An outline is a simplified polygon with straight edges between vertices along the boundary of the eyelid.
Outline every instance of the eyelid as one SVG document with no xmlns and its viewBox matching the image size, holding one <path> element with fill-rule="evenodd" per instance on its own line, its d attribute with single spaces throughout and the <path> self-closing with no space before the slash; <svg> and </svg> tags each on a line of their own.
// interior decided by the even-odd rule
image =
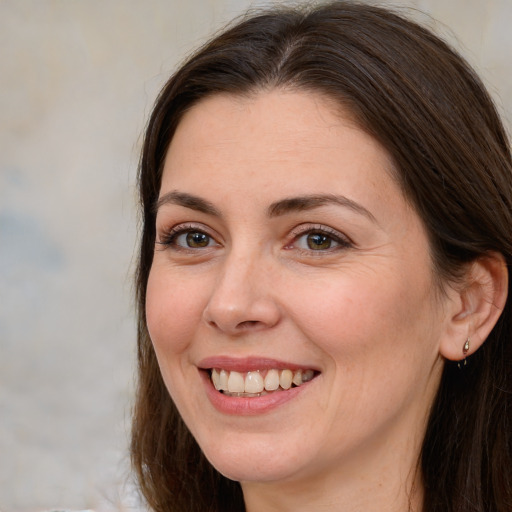
<svg viewBox="0 0 512 512">
<path fill-rule="evenodd" d="M 290 232 L 290 241 L 286 243 L 284 249 L 290 249 L 294 248 L 302 251 L 311 253 L 316 252 L 332 252 L 338 249 L 343 249 L 355 245 L 353 241 L 345 234 L 329 226 L 316 223 L 306 223 L 295 227 Z M 155 243 L 166 248 L 171 247 L 175 250 L 179 250 L 195 252 L 211 248 L 213 246 L 207 246 L 203 248 L 191 248 L 183 247 L 174 243 L 177 237 L 188 232 L 198 232 L 203 233 L 212 239 L 216 245 L 222 245 L 219 241 L 219 236 L 211 231 L 209 227 L 201 223 L 191 222 L 183 222 L 169 228 L 157 229 L 157 239 Z M 299 238 L 310 233 L 320 233 L 329 237 L 338 244 L 335 248 L 316 251 L 297 248 L 294 245 Z"/>
<path fill-rule="evenodd" d="M 320 232 L 331 236 L 336 239 L 339 239 L 343 242 L 353 243 L 351 239 L 345 234 L 331 227 L 322 224 L 314 223 L 305 223 L 307 224 L 302 224 L 296 227 L 291 230 L 291 236 L 296 237 L 307 233 L 314 232 Z"/>
<path fill-rule="evenodd" d="M 312 233 L 320 233 L 329 236 L 334 241 L 340 245 L 330 250 L 335 250 L 340 248 L 344 248 L 355 245 L 353 241 L 345 234 L 335 229 L 325 225 L 319 224 L 302 224 L 294 228 L 290 233 L 292 238 L 290 242 L 286 244 L 286 248 L 292 248 L 296 241 L 303 236 Z M 329 250 L 321 251 L 311 251 L 306 252 L 329 252 Z"/>
<path fill-rule="evenodd" d="M 208 236 L 219 246 L 218 237 L 214 235 L 208 227 L 201 223 L 187 222 L 178 224 L 169 228 L 165 228 L 157 231 L 157 237 L 156 244 L 161 245 L 165 248 L 172 246 L 175 250 L 184 250 L 197 251 L 198 249 L 183 247 L 174 243 L 177 237 L 188 232 L 196 232 L 203 233 Z M 210 246 L 206 246 L 203 250 L 212 247 Z"/>
</svg>

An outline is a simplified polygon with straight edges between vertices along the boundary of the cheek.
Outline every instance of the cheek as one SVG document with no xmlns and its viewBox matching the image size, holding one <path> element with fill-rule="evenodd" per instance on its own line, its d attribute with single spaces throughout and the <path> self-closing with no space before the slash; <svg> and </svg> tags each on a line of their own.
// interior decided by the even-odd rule
<svg viewBox="0 0 512 512">
<path fill-rule="evenodd" d="M 175 279 L 167 272 L 162 272 L 157 266 L 151 269 L 148 281 L 146 299 L 146 314 L 148 330 L 157 354 L 165 352 L 177 354 L 184 351 L 188 347 L 194 331 L 202 317 L 201 296 L 197 286 L 188 286 L 179 279 Z"/>
<path fill-rule="evenodd" d="M 353 432 L 363 436 L 370 426 L 385 424 L 414 403 L 424 403 L 432 376 L 430 371 L 436 360 L 435 340 L 438 333 L 431 303 L 428 282 L 421 279 L 405 279 L 397 281 L 395 272 L 385 280 L 382 272 L 381 280 L 346 277 L 322 287 L 322 293 L 317 293 L 307 307 L 297 290 L 291 290 L 290 301 L 294 301 L 295 321 L 307 339 L 323 353 L 327 362 L 325 379 L 332 392 L 323 396 L 319 404 L 326 415 L 330 415 L 331 433 L 341 443 L 336 432 Z"/>
<path fill-rule="evenodd" d="M 311 340 L 334 359 L 341 358 L 347 363 L 354 358 L 396 359 L 399 353 L 414 347 L 413 351 L 421 351 L 424 340 L 432 335 L 432 329 L 434 324 L 430 281 L 422 276 L 397 271 L 389 273 L 382 272 L 378 275 L 373 273 L 352 275 L 346 273 L 337 280 L 332 279 L 312 288 L 301 286 L 291 290 L 288 300 L 293 301 L 296 321 Z M 305 300 L 300 288 L 312 291 L 309 300 Z"/>
</svg>

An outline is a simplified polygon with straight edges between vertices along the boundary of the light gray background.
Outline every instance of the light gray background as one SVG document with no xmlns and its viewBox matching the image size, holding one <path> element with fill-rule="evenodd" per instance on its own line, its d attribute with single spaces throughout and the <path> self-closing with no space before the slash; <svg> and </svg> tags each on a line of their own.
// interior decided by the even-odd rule
<svg viewBox="0 0 512 512">
<path fill-rule="evenodd" d="M 118 0 L 0 0 L 0 235 L 0 510 L 4 512 L 41 510 L 58 507 L 91 508 L 101 511 L 132 509 L 126 444 L 133 385 L 135 338 L 132 293 L 133 254 L 136 243 L 135 176 L 142 131 L 156 93 L 177 63 L 210 33 L 247 7 L 272 3 L 243 0 Z M 438 25 L 416 11 L 411 13 L 451 40 L 483 74 L 510 126 L 512 117 L 512 0 L 413 0 L 395 4 L 419 8 L 443 23 Z"/>
</svg>

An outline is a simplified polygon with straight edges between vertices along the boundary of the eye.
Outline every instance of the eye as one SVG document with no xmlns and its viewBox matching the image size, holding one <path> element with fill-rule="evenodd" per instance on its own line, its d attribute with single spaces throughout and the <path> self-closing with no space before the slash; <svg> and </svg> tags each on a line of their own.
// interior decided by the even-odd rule
<svg viewBox="0 0 512 512">
<path fill-rule="evenodd" d="M 213 240 L 210 236 L 203 232 L 199 231 L 190 231 L 179 234 L 174 237 L 173 243 L 181 247 L 192 248 L 204 248 L 214 244 Z"/>
<path fill-rule="evenodd" d="M 326 250 L 330 248 L 337 243 L 328 235 L 324 233 L 316 232 L 312 232 L 299 237 L 298 242 L 302 245 L 307 245 L 307 248 L 313 250 Z"/>
<path fill-rule="evenodd" d="M 218 245 L 214 238 L 212 236 L 205 232 L 192 226 L 185 226 L 181 225 L 172 229 L 167 233 L 163 233 L 157 243 L 166 247 L 173 248 L 177 250 L 193 250 L 202 249 Z"/>
<path fill-rule="evenodd" d="M 321 227 L 307 228 L 301 227 L 296 234 L 291 244 L 287 247 L 288 249 L 295 248 L 303 251 L 326 252 L 351 247 L 352 245 L 351 241 L 346 237 L 338 232 L 326 227 Z"/>
</svg>

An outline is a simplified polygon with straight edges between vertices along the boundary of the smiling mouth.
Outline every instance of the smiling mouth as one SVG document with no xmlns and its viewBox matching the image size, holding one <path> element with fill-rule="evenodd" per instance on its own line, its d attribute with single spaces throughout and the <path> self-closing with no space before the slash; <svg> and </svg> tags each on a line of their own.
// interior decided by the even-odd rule
<svg viewBox="0 0 512 512">
<path fill-rule="evenodd" d="M 298 387 L 305 383 L 314 379 L 320 373 L 311 369 L 303 370 L 278 369 L 260 370 L 245 372 L 230 371 L 222 369 L 214 368 L 210 370 L 210 378 L 216 390 L 228 396 L 237 397 L 256 397 L 263 396 L 271 392 L 285 391 L 293 387 Z"/>
</svg>

